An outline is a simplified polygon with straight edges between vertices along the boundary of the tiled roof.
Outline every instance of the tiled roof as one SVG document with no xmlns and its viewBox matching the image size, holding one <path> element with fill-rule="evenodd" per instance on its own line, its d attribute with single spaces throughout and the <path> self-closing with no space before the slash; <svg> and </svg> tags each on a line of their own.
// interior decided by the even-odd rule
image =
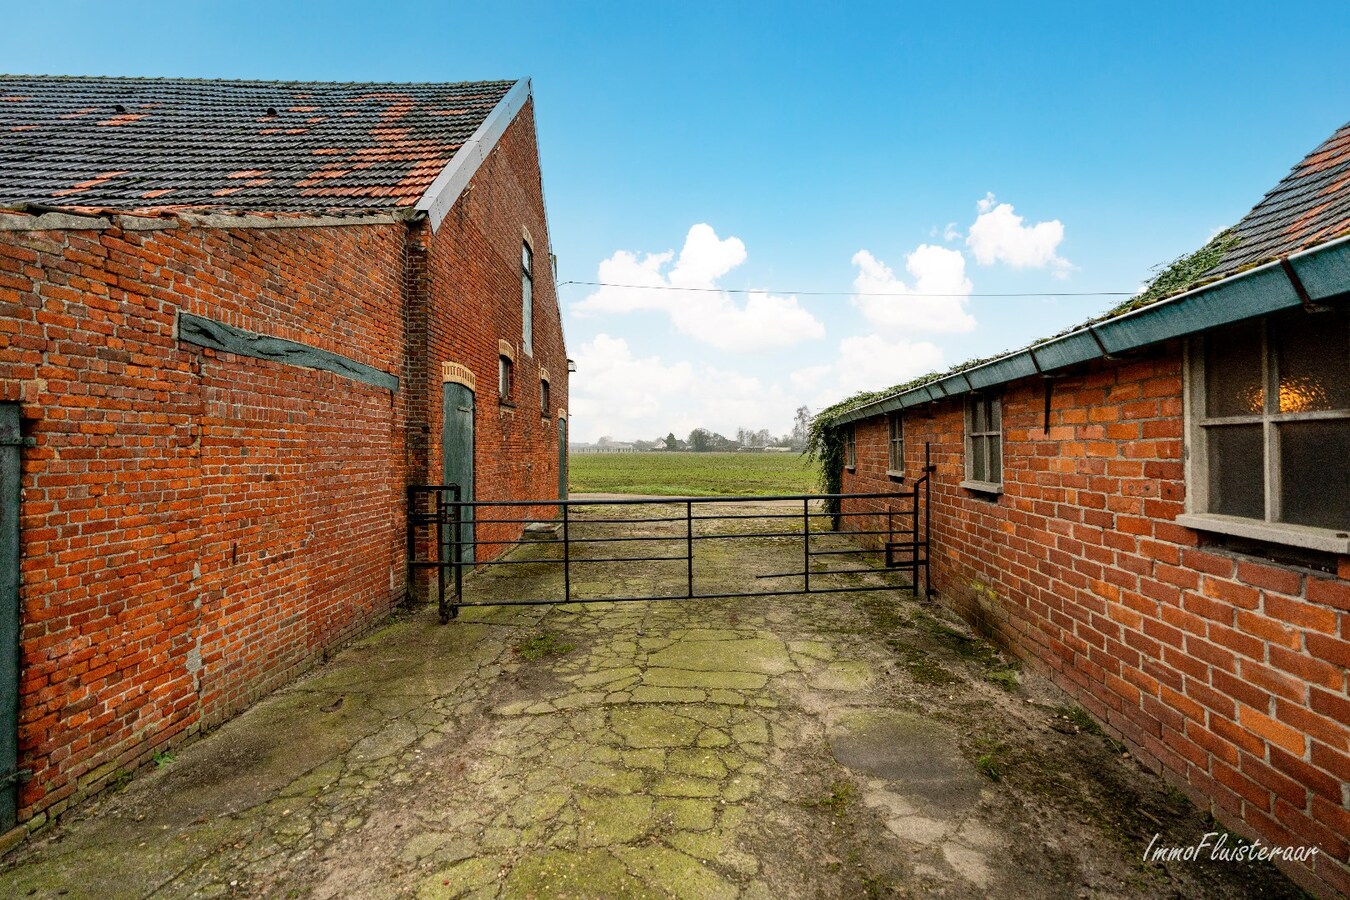
<svg viewBox="0 0 1350 900">
<path fill-rule="evenodd" d="M 1246 269 L 1316 245 L 1350 232 L 1350 123 L 1347 123 L 1304 159 L 1251 210 L 1233 229 L 1237 242 L 1203 277 L 1206 281 L 1235 274 Z"/>
<path fill-rule="evenodd" d="M 411 207 L 515 83 L 508 81 L 443 84 L 330 83 L 30 76 L 0 76 L 0 207 L 29 203 L 61 207 L 154 211 L 192 209 L 257 212 L 349 212 Z"/>
</svg>

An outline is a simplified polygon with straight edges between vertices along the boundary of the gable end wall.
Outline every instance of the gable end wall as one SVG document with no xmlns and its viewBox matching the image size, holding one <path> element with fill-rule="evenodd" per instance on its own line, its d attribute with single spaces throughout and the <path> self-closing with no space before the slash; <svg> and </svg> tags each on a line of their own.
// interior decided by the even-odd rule
<svg viewBox="0 0 1350 900">
<path fill-rule="evenodd" d="M 558 418 L 568 403 L 567 358 L 550 260 L 551 249 L 544 209 L 532 104 L 528 101 L 433 235 L 425 225 L 422 235 L 427 251 L 428 324 L 424 335 L 430 379 L 423 389 L 427 420 L 426 446 L 414 464 L 430 483 L 441 483 L 442 387 L 440 375 L 444 362 L 466 366 L 475 379 L 475 475 L 478 501 L 558 497 Z M 491 525 L 492 519 L 556 518 L 557 507 L 540 506 L 531 508 L 481 508 L 478 513 L 479 559 L 498 555 L 507 545 L 490 543 L 515 539 L 521 525 Z M 522 343 L 522 241 L 529 239 L 534 256 L 532 356 L 525 355 Z M 514 349 L 514 385 L 510 405 L 501 403 L 498 393 L 499 340 Z M 550 374 L 550 411 L 542 415 L 539 383 L 541 366 Z"/>
</svg>

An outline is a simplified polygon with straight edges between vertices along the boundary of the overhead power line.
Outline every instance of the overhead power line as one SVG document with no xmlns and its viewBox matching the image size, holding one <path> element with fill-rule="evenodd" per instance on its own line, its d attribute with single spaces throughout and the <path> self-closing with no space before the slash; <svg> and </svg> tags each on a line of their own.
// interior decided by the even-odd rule
<svg viewBox="0 0 1350 900">
<path fill-rule="evenodd" d="M 569 280 L 557 283 L 559 287 L 571 285 L 625 289 L 728 293 L 735 294 L 761 293 L 781 295 L 812 296 L 849 296 L 955 298 L 965 297 L 982 298 L 1048 298 L 1097 297 L 1132 297 L 1138 292 L 1024 292 L 1002 293 L 931 293 L 907 292 L 810 291 L 794 291 L 775 289 L 706 288 L 665 285 L 638 285 Z"/>
</svg>

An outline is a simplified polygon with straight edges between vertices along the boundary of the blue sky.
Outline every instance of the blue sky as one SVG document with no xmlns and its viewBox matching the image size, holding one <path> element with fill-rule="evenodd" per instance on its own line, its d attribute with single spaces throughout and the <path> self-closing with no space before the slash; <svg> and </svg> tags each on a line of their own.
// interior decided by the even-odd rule
<svg viewBox="0 0 1350 900">
<path fill-rule="evenodd" d="M 732 434 L 738 426 L 786 432 L 795 406 L 819 407 L 857 389 L 883 387 L 931 369 L 1023 345 L 1114 305 L 1110 296 L 993 298 L 988 293 L 1135 291 L 1154 267 L 1194 248 L 1245 213 L 1298 160 L 1350 117 L 1350 83 L 1338 73 L 1350 32 L 1350 4 L 1176 3 L 473 3 L 179 3 L 10 3 L 1 69 L 16 73 L 414 81 L 532 77 L 553 244 L 562 281 L 614 280 L 710 289 L 684 292 L 560 287 L 570 354 L 579 361 L 570 400 L 574 438 L 648 438 L 701 425 Z"/>
</svg>

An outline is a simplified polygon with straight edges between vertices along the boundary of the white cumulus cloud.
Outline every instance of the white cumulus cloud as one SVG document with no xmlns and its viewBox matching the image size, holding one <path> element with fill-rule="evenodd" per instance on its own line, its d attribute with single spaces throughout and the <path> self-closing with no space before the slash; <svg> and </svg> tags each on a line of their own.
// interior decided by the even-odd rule
<svg viewBox="0 0 1350 900">
<path fill-rule="evenodd" d="M 705 427 L 732 437 L 739 427 L 782 433 L 790 427 L 795 407 L 800 404 L 796 392 L 737 371 L 685 361 L 666 362 L 659 356 L 637 356 L 625 339 L 600 334 L 576 350 L 577 373 L 570 379 L 570 417 L 574 441 L 592 441 L 605 434 L 621 439 L 651 439 L 673 432 L 682 439 L 695 427 Z"/>
<path fill-rule="evenodd" d="M 906 271 L 915 279 L 912 287 L 896 277 L 892 269 L 865 249 L 857 251 L 851 261 L 859 270 L 854 282 L 853 303 L 874 327 L 893 333 L 938 332 L 949 333 L 970 331 L 976 326 L 975 320 L 966 310 L 967 297 L 974 288 L 965 273 L 965 258 L 960 251 L 925 243 L 906 256 Z"/>
<path fill-rule="evenodd" d="M 1024 218 L 1016 214 L 1010 203 L 998 203 L 991 192 L 977 204 L 979 214 L 969 230 L 966 242 L 980 265 L 990 265 L 1001 262 L 1015 268 L 1052 268 L 1056 275 L 1064 276 L 1073 266 L 1056 252 L 1064 237 L 1064 226 L 1058 219 L 1029 225 L 1024 224 Z"/>
<path fill-rule="evenodd" d="M 890 340 L 875 334 L 845 338 L 840 343 L 840 356 L 837 368 L 839 385 L 845 395 L 861 390 L 876 390 L 900 383 L 940 368 L 943 361 L 943 352 L 938 346 L 928 341 Z"/>
<path fill-rule="evenodd" d="M 914 341 L 904 338 L 890 339 L 877 334 L 867 334 L 843 338 L 838 345 L 838 356 L 829 364 L 807 366 L 792 372 L 788 379 L 797 396 L 813 410 L 819 410 L 861 390 L 879 390 L 943 368 L 944 354 L 940 347 L 930 341 Z"/>
<path fill-rule="evenodd" d="M 744 243 L 736 237 L 720 239 L 708 224 L 697 224 L 690 228 L 678 257 L 672 252 L 642 255 L 620 250 L 599 264 L 598 280 L 607 286 L 601 287 L 572 307 L 577 315 L 654 311 L 666 314 L 678 331 L 715 348 L 730 351 L 756 351 L 787 348 L 825 335 L 824 325 L 798 303 L 796 296 L 784 297 L 753 291 L 739 304 L 729 292 L 718 289 L 717 281 L 747 259 Z M 691 288 L 699 290 L 673 290 L 669 288 Z"/>
</svg>

